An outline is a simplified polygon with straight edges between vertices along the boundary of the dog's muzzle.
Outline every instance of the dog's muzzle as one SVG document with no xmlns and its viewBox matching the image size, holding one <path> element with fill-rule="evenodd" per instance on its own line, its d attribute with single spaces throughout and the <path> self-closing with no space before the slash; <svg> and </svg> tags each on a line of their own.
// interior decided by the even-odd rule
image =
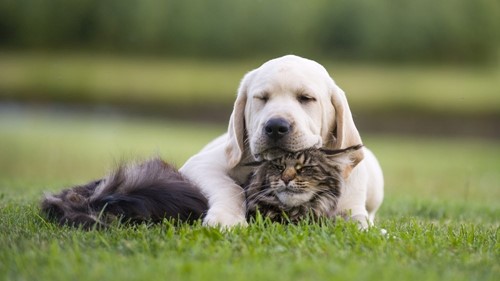
<svg viewBox="0 0 500 281">
<path fill-rule="evenodd" d="M 286 136 L 291 132 L 292 128 L 291 124 L 286 120 L 282 118 L 274 118 L 267 121 L 263 129 L 265 134 L 267 138 L 275 142 L 279 141 L 281 139 Z"/>
</svg>

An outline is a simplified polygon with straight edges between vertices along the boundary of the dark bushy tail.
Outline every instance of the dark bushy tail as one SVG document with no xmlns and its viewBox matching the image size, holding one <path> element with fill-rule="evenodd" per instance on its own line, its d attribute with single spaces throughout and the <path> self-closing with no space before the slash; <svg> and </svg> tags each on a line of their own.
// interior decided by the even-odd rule
<svg viewBox="0 0 500 281">
<path fill-rule="evenodd" d="M 106 178 L 83 185 L 64 190 L 58 194 L 46 196 L 41 205 L 42 212 L 48 217 L 55 219 L 60 223 L 89 228 L 95 225 L 104 226 L 117 219 L 133 222 L 151 221 L 158 222 L 165 218 L 179 220 L 185 222 L 192 222 L 203 217 L 208 208 L 207 200 L 197 187 L 182 176 L 177 170 L 160 159 L 156 158 L 137 165 L 123 166 L 119 168 Z"/>
</svg>

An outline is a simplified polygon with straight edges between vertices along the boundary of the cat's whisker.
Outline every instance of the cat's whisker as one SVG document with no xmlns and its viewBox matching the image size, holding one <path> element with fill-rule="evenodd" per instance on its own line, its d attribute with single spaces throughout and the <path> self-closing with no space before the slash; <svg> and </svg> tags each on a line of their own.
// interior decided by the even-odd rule
<svg viewBox="0 0 500 281">
<path fill-rule="evenodd" d="M 255 200 L 255 199 L 259 200 L 258 199 L 270 194 L 272 192 L 269 190 L 262 190 L 258 192 L 250 195 L 251 196 L 248 196 L 247 200 L 250 199 Z"/>
</svg>

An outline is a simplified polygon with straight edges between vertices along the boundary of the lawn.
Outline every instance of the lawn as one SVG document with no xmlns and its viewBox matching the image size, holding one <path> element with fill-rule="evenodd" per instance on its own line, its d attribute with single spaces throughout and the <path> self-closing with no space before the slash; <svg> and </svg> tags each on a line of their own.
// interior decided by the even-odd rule
<svg viewBox="0 0 500 281">
<path fill-rule="evenodd" d="M 500 189 L 500 147 L 497 142 L 477 139 L 423 138 L 382 135 L 364 135 L 364 142 L 378 155 L 386 176 L 386 198 L 378 217 L 377 226 L 387 229 L 388 235 L 382 236 L 377 228 L 361 233 L 352 224 L 343 222 L 293 226 L 258 222 L 247 228 L 224 231 L 200 226 L 176 225 L 166 221 L 160 225 L 116 226 L 108 230 L 87 232 L 76 229 L 63 228 L 46 221 L 38 215 L 37 205 L 43 191 L 57 191 L 62 187 L 100 177 L 117 162 L 159 155 L 179 165 L 211 139 L 225 130 L 224 126 L 134 118 L 104 114 L 85 115 L 13 109 L 0 111 L 0 280 L 333 280 L 497 280 L 500 275 L 499 207 Z"/>
</svg>

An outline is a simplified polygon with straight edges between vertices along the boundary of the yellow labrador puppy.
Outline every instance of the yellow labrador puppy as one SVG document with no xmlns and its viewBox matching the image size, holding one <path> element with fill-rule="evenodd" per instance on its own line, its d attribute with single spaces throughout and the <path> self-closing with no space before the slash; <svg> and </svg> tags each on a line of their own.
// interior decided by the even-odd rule
<svg viewBox="0 0 500 281">
<path fill-rule="evenodd" d="M 286 151 L 296 151 L 314 147 L 326 147 L 336 150 L 363 143 L 355 125 L 344 92 L 339 88 L 321 65 L 311 60 L 291 55 L 268 61 L 258 68 L 246 74 L 241 83 L 229 123 L 228 132 L 211 142 L 197 154 L 190 158 L 180 170 L 187 177 L 199 186 L 209 201 L 209 210 L 203 222 L 207 225 L 231 226 L 245 223 L 245 195 L 240 185 L 247 179 L 251 171 L 241 164 L 258 159 L 271 159 L 279 156 Z M 365 228 L 373 223 L 375 214 L 383 199 L 383 177 L 381 169 L 375 157 L 368 149 L 364 148 L 356 154 L 350 167 L 345 174 L 346 184 L 338 204 L 339 213 L 348 214 Z"/>
</svg>

